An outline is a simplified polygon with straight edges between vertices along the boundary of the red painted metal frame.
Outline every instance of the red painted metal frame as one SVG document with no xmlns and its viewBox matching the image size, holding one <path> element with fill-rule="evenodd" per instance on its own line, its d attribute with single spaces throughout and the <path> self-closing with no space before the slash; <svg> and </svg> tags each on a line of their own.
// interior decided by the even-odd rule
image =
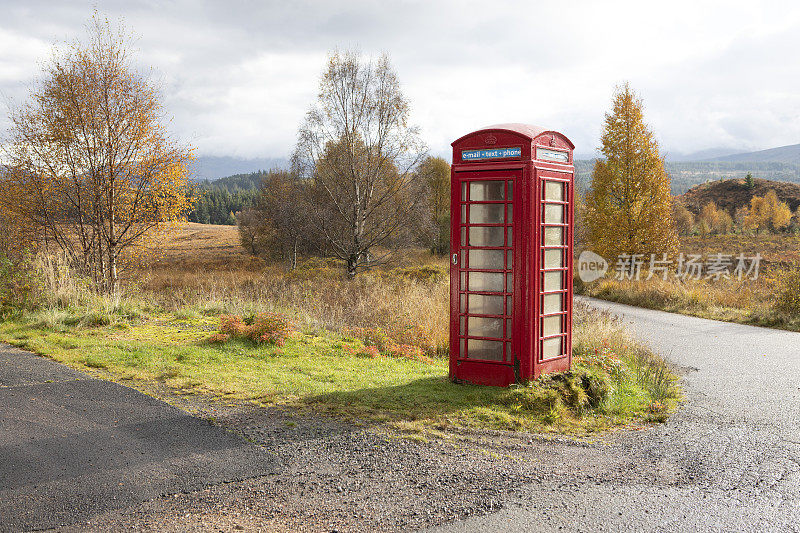
<svg viewBox="0 0 800 533">
<path fill-rule="evenodd" d="M 450 376 L 454 381 L 503 386 L 536 378 L 544 373 L 567 370 L 571 365 L 572 341 L 572 288 L 574 225 L 574 168 L 572 164 L 573 145 L 563 134 L 528 125 L 510 124 L 487 128 L 464 136 L 453 143 L 453 160 L 451 180 L 451 267 Z M 462 314 L 460 309 L 462 260 L 461 231 L 461 184 L 466 181 L 491 179 L 514 180 L 513 213 L 513 254 L 512 333 L 511 338 L 512 356 L 510 361 L 503 344 L 504 361 L 490 361 L 464 358 L 461 352 L 459 321 Z M 542 324 L 544 247 L 542 226 L 544 185 L 545 180 L 562 181 L 566 190 L 563 243 L 562 290 L 566 300 L 562 305 L 563 354 L 546 360 L 542 358 Z M 521 157 L 502 160 L 462 162 L 461 150 L 517 147 L 522 147 Z M 564 163 L 532 159 L 536 154 L 536 146 L 568 153 L 568 161 Z M 491 317 L 505 319 L 506 314 Z M 470 314 L 467 308 L 465 321 Z"/>
</svg>

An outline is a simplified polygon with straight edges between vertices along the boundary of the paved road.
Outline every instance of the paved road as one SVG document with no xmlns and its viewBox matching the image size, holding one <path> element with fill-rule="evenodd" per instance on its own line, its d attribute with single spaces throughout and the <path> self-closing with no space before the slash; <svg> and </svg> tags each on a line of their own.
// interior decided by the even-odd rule
<svg viewBox="0 0 800 533">
<path fill-rule="evenodd" d="M 435 530 L 440 532 L 523 531 L 800 531 L 800 334 L 712 321 L 592 300 L 591 304 L 622 316 L 638 336 L 685 371 L 686 405 L 667 423 L 652 430 L 621 435 L 605 443 L 573 451 L 553 448 L 553 459 L 541 460 L 542 481 L 520 488 L 499 513 L 454 523 Z"/>
<path fill-rule="evenodd" d="M 97 513 L 131 505 L 165 494 L 195 490 L 211 484 L 263 475 L 274 471 L 274 459 L 267 451 L 168 405 L 126 387 L 96 379 L 35 355 L 0 345 L 0 532 L 50 528 L 83 520 Z"/>
</svg>

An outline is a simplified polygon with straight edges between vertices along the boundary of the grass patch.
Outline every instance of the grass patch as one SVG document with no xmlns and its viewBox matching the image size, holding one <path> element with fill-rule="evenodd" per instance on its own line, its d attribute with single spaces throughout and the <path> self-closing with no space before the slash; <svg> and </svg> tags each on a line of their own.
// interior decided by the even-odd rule
<svg viewBox="0 0 800 533">
<path fill-rule="evenodd" d="M 584 434 L 630 423 L 664 419 L 678 398 L 674 377 L 662 361 L 634 343 L 619 323 L 609 316 L 581 308 L 576 311 L 575 364 L 571 372 L 547 376 L 527 384 L 505 388 L 451 384 L 445 357 L 417 359 L 365 350 L 364 340 L 324 330 L 294 333 L 281 345 L 255 343 L 245 337 L 220 344 L 208 343 L 208 336 L 219 326 L 219 318 L 191 312 L 158 313 L 121 322 L 110 323 L 82 320 L 46 320 L 49 311 L 31 313 L 0 323 L 0 340 L 33 350 L 79 369 L 101 370 L 114 379 L 162 383 L 179 392 L 204 394 L 265 405 L 282 405 L 402 427 L 440 430 L 450 426 Z"/>
</svg>

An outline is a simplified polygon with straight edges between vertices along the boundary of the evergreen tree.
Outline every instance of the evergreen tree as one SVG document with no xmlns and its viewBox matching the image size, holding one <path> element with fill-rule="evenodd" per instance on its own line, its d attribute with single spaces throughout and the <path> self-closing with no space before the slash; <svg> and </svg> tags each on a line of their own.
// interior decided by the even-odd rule
<svg viewBox="0 0 800 533">
<path fill-rule="evenodd" d="M 745 179 L 745 183 L 747 188 L 751 190 L 755 188 L 755 183 L 752 174 L 748 172 Z"/>
<path fill-rule="evenodd" d="M 587 218 L 586 222 L 587 240 L 597 253 L 611 259 L 622 253 L 658 254 L 675 252 L 678 240 L 672 213 L 672 202 L 669 177 L 666 172 L 663 159 L 659 154 L 658 143 L 643 120 L 642 103 L 627 83 L 616 90 L 612 112 L 606 115 L 601 141 L 603 158 L 596 161 L 592 177 L 592 186 L 586 197 Z"/>
</svg>

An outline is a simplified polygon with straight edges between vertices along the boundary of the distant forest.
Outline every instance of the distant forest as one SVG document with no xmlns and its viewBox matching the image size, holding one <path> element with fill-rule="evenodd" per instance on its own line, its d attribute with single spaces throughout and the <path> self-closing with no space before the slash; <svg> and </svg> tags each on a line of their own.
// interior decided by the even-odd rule
<svg viewBox="0 0 800 533">
<path fill-rule="evenodd" d="M 800 184 L 800 165 L 790 163 L 772 162 L 666 162 L 666 169 L 671 179 L 672 195 L 680 195 L 697 185 L 712 181 L 735 178 L 743 178 L 751 172 L 754 177 L 776 181 L 783 181 Z M 590 187 L 594 160 L 575 160 L 576 177 L 580 189 L 585 190 Z"/>
<path fill-rule="evenodd" d="M 207 224 L 236 225 L 235 214 L 240 211 L 253 206 L 262 180 L 269 172 L 264 170 L 246 174 L 239 174 L 212 181 L 197 182 L 198 201 L 188 217 L 189 221 Z M 754 177 L 776 181 L 783 181 L 800 184 L 800 165 L 775 162 L 667 162 L 666 167 L 671 179 L 673 195 L 680 195 L 697 185 L 711 181 L 734 178 L 744 178 L 749 171 Z M 591 183 L 591 176 L 594 160 L 576 160 L 575 165 L 579 190 L 587 190 Z"/>
<path fill-rule="evenodd" d="M 250 174 L 239 174 L 212 181 L 197 182 L 196 189 L 198 200 L 193 210 L 188 216 L 188 221 L 205 224 L 232 225 L 236 224 L 235 214 L 254 205 L 263 176 L 267 175 L 268 171 L 258 171 Z"/>
</svg>

